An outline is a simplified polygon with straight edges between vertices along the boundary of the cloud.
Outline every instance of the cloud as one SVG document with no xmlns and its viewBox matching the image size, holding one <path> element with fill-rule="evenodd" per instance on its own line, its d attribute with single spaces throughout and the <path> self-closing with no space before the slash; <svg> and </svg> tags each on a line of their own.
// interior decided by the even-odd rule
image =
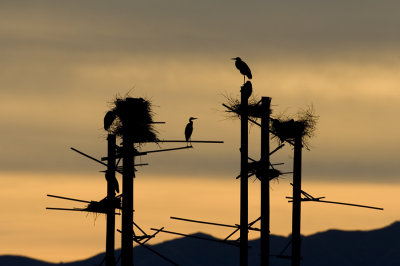
<svg viewBox="0 0 400 266">
<path fill-rule="evenodd" d="M 293 2 L 281 1 L 277 3 L 262 1 L 253 1 L 246 3 L 235 1 L 206 1 L 187 3 L 179 1 L 148 1 L 140 3 L 119 1 L 111 3 L 106 1 L 86 1 L 78 4 L 67 1 L 36 1 L 32 3 L 26 0 L 23 6 L 11 1 L 2 3 L 2 14 L 0 30 L 2 38 L 2 49 L 8 51 L 30 50 L 42 53 L 55 51 L 67 53 L 78 54 L 83 57 L 108 54 L 113 57 L 144 53 L 160 55 L 173 54 L 193 54 L 218 55 L 222 50 L 237 54 L 270 55 L 278 52 L 282 54 L 292 53 L 297 54 L 306 53 L 310 55 L 324 53 L 338 53 L 349 50 L 354 51 L 362 49 L 373 50 L 397 47 L 399 42 L 397 30 L 400 20 L 396 12 L 400 4 L 395 1 L 365 1 L 361 4 L 357 1 L 341 1 L 329 2 L 311 1 Z"/>
<path fill-rule="evenodd" d="M 198 146 L 192 151 L 149 157 L 153 164 L 144 171 L 151 173 L 167 172 L 179 175 L 217 172 L 229 177 L 237 172 L 239 141 L 238 121 L 227 120 L 223 112 L 224 93 L 238 96 L 241 79 L 230 58 L 239 54 L 248 62 L 254 75 L 253 85 L 255 95 L 272 97 L 274 115 L 284 112 L 292 113 L 313 103 L 320 120 L 315 138 L 311 141 L 312 149 L 305 162 L 306 171 L 315 176 L 322 174 L 341 176 L 366 172 L 398 174 L 394 161 L 399 155 L 395 148 L 400 130 L 394 122 L 399 111 L 398 68 L 400 64 L 396 46 L 399 40 L 393 33 L 400 19 L 395 12 L 398 2 L 389 2 L 385 5 L 366 0 L 361 7 L 353 1 L 337 1 L 333 3 L 310 1 L 299 3 L 278 2 L 273 4 L 257 1 L 247 4 L 236 2 L 227 5 L 225 1 L 209 2 L 187 3 L 151 1 L 147 3 L 90 1 L 77 5 L 69 1 L 61 2 L 36 1 L 26 3 L 23 8 L 13 2 L 2 2 L 1 33 L 0 87 L 2 134 L 0 164 L 2 171 L 92 171 L 98 168 L 68 150 L 71 145 L 97 157 L 105 156 L 105 132 L 101 130 L 103 116 L 109 107 L 108 103 L 119 93 L 123 95 L 132 89 L 131 95 L 148 97 L 153 101 L 157 120 L 168 122 L 158 127 L 162 138 L 183 138 L 183 130 L 189 116 L 197 116 L 194 134 L 195 138 L 224 140 L 226 144 L 219 146 Z M 251 128 L 251 155 L 256 157 L 259 149 L 257 128 Z M 285 161 L 289 170 L 291 161 L 291 152 L 289 148 L 277 161 Z M 353 171 L 343 170 L 341 165 L 353 161 Z"/>
</svg>

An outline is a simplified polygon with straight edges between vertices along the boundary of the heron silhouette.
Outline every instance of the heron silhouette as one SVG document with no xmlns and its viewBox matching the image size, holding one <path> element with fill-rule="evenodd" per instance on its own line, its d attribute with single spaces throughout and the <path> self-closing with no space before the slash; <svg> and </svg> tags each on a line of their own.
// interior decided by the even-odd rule
<svg viewBox="0 0 400 266">
<path fill-rule="evenodd" d="M 252 83 L 249 81 L 248 81 L 244 83 L 241 88 L 241 92 L 243 92 L 247 99 L 251 96 L 252 92 Z"/>
<path fill-rule="evenodd" d="M 186 125 L 185 130 L 185 138 L 188 146 L 189 141 L 191 145 L 191 137 L 193 130 L 193 120 L 198 119 L 194 117 L 190 117 L 189 119 L 189 123 Z"/>
<path fill-rule="evenodd" d="M 104 118 L 104 129 L 108 131 L 110 128 L 112 124 L 116 118 L 116 114 L 115 111 L 112 110 L 107 112 Z"/>
<path fill-rule="evenodd" d="M 248 79 L 252 79 L 252 76 L 251 71 L 247 64 L 243 61 L 242 61 L 240 57 L 230 58 L 235 61 L 235 65 L 236 67 L 244 77 L 244 84 L 245 82 L 245 77 L 247 76 Z"/>
<path fill-rule="evenodd" d="M 115 176 L 116 175 L 112 175 L 108 170 L 105 173 L 105 177 L 106 179 L 116 192 L 119 193 L 119 185 L 118 181 Z"/>
</svg>

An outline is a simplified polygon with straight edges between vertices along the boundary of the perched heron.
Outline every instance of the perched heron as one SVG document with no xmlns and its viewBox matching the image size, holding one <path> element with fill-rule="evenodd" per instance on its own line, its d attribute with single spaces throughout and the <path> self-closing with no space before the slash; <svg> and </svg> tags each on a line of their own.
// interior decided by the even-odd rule
<svg viewBox="0 0 400 266">
<path fill-rule="evenodd" d="M 189 142 L 191 140 L 191 136 L 193 131 L 193 122 L 192 120 L 198 119 L 194 117 L 190 117 L 189 119 L 189 123 L 186 125 L 185 130 L 185 136 L 186 142 Z"/>
<path fill-rule="evenodd" d="M 111 126 L 113 122 L 116 118 L 116 114 L 115 111 L 108 111 L 105 116 L 104 119 L 104 129 L 108 131 Z"/>
<path fill-rule="evenodd" d="M 115 176 L 111 175 L 107 170 L 105 173 L 105 177 L 108 183 L 113 187 L 114 191 L 117 191 L 115 192 L 119 193 L 119 185 L 118 181 Z"/>
<path fill-rule="evenodd" d="M 252 92 L 252 83 L 249 81 L 248 81 L 241 86 L 241 92 L 245 95 L 247 99 L 251 96 Z"/>
<path fill-rule="evenodd" d="M 235 57 L 237 58 L 232 58 L 230 59 L 235 60 L 235 65 L 238 70 L 239 70 L 242 75 L 244 75 L 244 83 L 246 75 L 248 79 L 252 79 L 252 76 L 251 71 L 247 64 L 243 61 L 242 61 L 240 57 Z"/>
</svg>

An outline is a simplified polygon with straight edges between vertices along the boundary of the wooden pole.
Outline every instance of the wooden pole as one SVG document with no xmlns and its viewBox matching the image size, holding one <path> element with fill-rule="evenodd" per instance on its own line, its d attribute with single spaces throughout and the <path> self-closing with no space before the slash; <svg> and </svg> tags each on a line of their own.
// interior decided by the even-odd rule
<svg viewBox="0 0 400 266">
<path fill-rule="evenodd" d="M 121 246 L 121 266 L 133 266 L 133 179 L 135 174 L 134 171 L 134 153 L 133 140 L 131 134 L 128 132 L 123 132 L 123 166 L 122 189 L 123 196 L 122 199 L 122 223 Z"/>
<path fill-rule="evenodd" d="M 260 235 L 261 241 L 261 266 L 269 266 L 270 242 L 269 238 L 270 236 L 270 199 L 269 176 L 270 155 L 269 152 L 270 148 L 269 141 L 269 130 L 270 110 L 270 106 L 271 98 L 267 97 L 263 97 L 261 102 L 262 106 L 261 127 L 261 159 L 263 170 L 262 168 L 261 187 L 261 231 Z"/>
<path fill-rule="evenodd" d="M 240 175 L 241 173 L 240 184 L 240 266 L 247 266 L 248 264 L 248 203 L 248 142 L 248 100 L 247 96 L 242 88 L 241 93 L 241 154 L 241 168 Z"/>
<path fill-rule="evenodd" d="M 106 228 L 106 266 L 115 266 L 115 257 L 114 253 L 115 245 L 115 188 L 113 182 L 115 178 L 116 150 L 116 136 L 112 134 L 109 134 L 107 139 L 108 143 L 108 157 L 106 177 L 107 181 L 107 200 L 108 202 Z"/>
<path fill-rule="evenodd" d="M 294 152 L 293 175 L 293 192 L 292 225 L 292 257 L 291 266 L 300 266 L 301 252 L 301 236 L 300 232 L 301 218 L 301 175 L 302 153 L 302 136 L 296 136 L 294 144 Z"/>
</svg>

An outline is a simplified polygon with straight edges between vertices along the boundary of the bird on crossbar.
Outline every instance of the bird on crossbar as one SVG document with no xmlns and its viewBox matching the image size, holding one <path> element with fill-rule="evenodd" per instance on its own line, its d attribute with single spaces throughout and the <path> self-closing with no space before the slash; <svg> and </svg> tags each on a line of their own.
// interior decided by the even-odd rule
<svg viewBox="0 0 400 266">
<path fill-rule="evenodd" d="M 188 146 L 189 142 L 190 142 L 191 145 L 191 137 L 193 130 L 193 120 L 198 119 L 194 117 L 190 117 L 189 119 L 189 123 L 186 125 L 185 130 L 185 138 Z"/>
</svg>

